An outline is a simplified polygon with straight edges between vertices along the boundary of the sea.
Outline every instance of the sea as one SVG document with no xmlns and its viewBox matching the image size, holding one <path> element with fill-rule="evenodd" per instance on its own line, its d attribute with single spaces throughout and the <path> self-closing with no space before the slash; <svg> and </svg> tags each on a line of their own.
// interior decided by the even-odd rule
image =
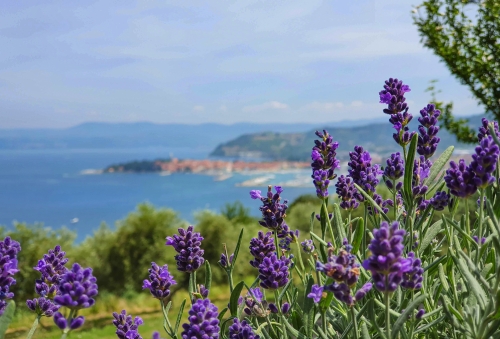
<svg viewBox="0 0 500 339">
<path fill-rule="evenodd" d="M 202 210 L 211 210 L 217 212 L 227 203 L 239 201 L 250 208 L 252 215 L 259 216 L 259 201 L 250 199 L 249 192 L 252 188 L 265 191 L 268 183 L 279 184 L 307 179 L 309 172 L 236 174 L 221 181 L 216 181 L 216 177 L 210 175 L 173 173 L 169 175 L 161 175 L 157 173 L 135 173 L 87 174 L 89 169 L 102 169 L 111 164 L 136 160 L 149 160 L 174 156 L 179 158 L 202 159 L 208 157 L 210 149 L 174 148 L 138 148 L 136 149 L 59 149 L 27 150 L 0 150 L 0 224 L 11 229 L 14 222 L 41 223 L 45 226 L 57 229 L 64 226 L 76 232 L 80 241 L 97 229 L 102 222 L 113 226 L 117 220 L 125 218 L 139 203 L 148 202 L 157 207 L 171 208 L 179 213 L 180 217 L 191 223 L 195 222 L 195 213 Z M 284 186 L 283 197 L 291 202 L 300 195 L 315 192 L 312 183 L 308 187 Z M 257 184 L 253 187 L 242 187 L 237 185 L 253 178 Z"/>
</svg>

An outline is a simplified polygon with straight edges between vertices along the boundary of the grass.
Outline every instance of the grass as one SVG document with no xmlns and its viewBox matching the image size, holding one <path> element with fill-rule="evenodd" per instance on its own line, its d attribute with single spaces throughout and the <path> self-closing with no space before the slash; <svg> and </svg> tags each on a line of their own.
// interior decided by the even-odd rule
<svg viewBox="0 0 500 339">
<path fill-rule="evenodd" d="M 126 298 L 122 298 L 111 295 L 101 295 L 93 308 L 85 310 L 80 314 L 86 316 L 86 322 L 82 328 L 72 333 L 67 337 L 77 339 L 116 339 L 116 329 L 112 322 L 112 312 L 124 309 L 134 317 L 139 316 L 144 319 L 144 324 L 139 329 L 143 338 L 151 338 L 154 331 L 160 332 L 163 338 L 167 337 L 163 329 L 163 318 L 158 300 L 154 299 L 148 293 L 144 292 L 139 294 L 133 294 Z M 33 313 L 27 312 L 24 305 L 20 305 L 6 335 L 5 339 L 16 339 L 25 338 L 35 318 Z M 62 333 L 54 324 L 52 318 L 42 318 L 39 326 L 32 339 L 59 339 Z M 213 286 L 210 293 L 211 301 L 221 310 L 226 306 L 229 299 L 229 290 L 227 286 Z M 188 295 L 185 290 L 181 290 L 172 295 L 172 308 L 169 313 L 169 319 L 174 325 L 178 312 L 178 308 L 182 302 Z M 185 307 L 181 325 L 187 318 L 187 312 L 190 307 L 189 301 Z"/>
</svg>

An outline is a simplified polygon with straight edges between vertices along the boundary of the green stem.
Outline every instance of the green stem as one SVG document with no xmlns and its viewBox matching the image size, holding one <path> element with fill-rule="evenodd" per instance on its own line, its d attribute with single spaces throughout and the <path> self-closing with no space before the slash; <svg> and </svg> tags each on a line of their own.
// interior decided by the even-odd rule
<svg viewBox="0 0 500 339">
<path fill-rule="evenodd" d="M 387 339 L 391 339 L 390 320 L 390 301 L 389 292 L 385 292 L 384 298 L 385 304 L 385 308 L 386 328 L 386 337 Z M 386 276 L 386 286 L 388 283 L 387 281 L 388 279 Z"/>
<path fill-rule="evenodd" d="M 478 237 L 478 248 L 476 251 L 476 264 L 479 268 L 480 253 L 481 247 L 481 241 L 483 234 L 483 218 L 484 214 L 483 201 L 485 194 L 485 189 L 481 189 L 480 192 L 479 214 L 479 223 L 478 232 L 479 230 Z"/>
<path fill-rule="evenodd" d="M 298 259 L 300 268 L 302 272 L 305 272 L 305 268 L 303 262 L 301 252 L 301 247 L 298 241 L 298 239 L 296 239 L 295 243 L 296 243 L 298 255 Z"/>
<path fill-rule="evenodd" d="M 26 339 L 31 339 L 31 338 L 35 332 L 39 324 L 40 319 L 41 317 L 41 315 L 37 315 L 37 316 L 30 330 L 30 331 L 27 336 Z"/>
<path fill-rule="evenodd" d="M 470 224 L 469 207 L 468 200 L 466 197 L 465 202 L 465 206 L 466 224 L 466 231 L 468 235 L 471 235 L 470 228 Z M 469 241 L 466 241 L 468 255 L 470 255 L 471 254 L 470 245 Z"/>
<path fill-rule="evenodd" d="M 327 324 L 326 311 L 324 312 L 322 312 L 322 317 L 321 315 L 322 323 L 322 329 L 324 333 L 327 333 Z"/>
<path fill-rule="evenodd" d="M 349 236 L 349 240 L 348 238 L 349 244 L 352 244 L 353 240 L 352 234 L 353 234 L 352 224 L 351 222 L 352 214 L 352 210 L 350 209 L 348 213 L 348 220 Z"/>
<path fill-rule="evenodd" d="M 366 251 L 367 247 L 366 240 L 368 225 L 368 214 L 367 205 L 365 201 L 364 208 L 364 217 L 365 227 L 362 238 L 362 247 L 363 259 L 366 259 Z"/>
<path fill-rule="evenodd" d="M 189 281 L 188 290 L 190 300 L 193 301 L 194 299 L 193 293 L 197 292 L 196 291 L 196 272 L 191 272 L 189 277 Z"/>
<path fill-rule="evenodd" d="M 233 272 L 232 268 L 228 271 L 227 276 L 228 274 L 228 280 L 230 289 L 230 293 L 234 292 L 233 291 L 234 286 L 233 283 L 232 270 Z"/>
<path fill-rule="evenodd" d="M 354 339 L 358 339 L 358 325 L 356 320 L 356 316 L 355 309 L 356 308 L 352 307 L 350 309 L 352 321 L 353 323 L 354 335 Z"/>
<path fill-rule="evenodd" d="M 277 230 L 275 230 L 274 232 L 273 230 L 274 238 L 274 239 L 276 251 L 277 258 L 279 258 L 280 257 L 279 252 L 279 243 L 278 239 Z"/>
<path fill-rule="evenodd" d="M 397 195 L 396 186 L 396 180 L 394 180 L 392 181 L 393 185 L 393 198 L 394 208 L 393 206 L 394 214 L 394 221 L 397 221 L 397 203 L 396 199 Z"/>
</svg>

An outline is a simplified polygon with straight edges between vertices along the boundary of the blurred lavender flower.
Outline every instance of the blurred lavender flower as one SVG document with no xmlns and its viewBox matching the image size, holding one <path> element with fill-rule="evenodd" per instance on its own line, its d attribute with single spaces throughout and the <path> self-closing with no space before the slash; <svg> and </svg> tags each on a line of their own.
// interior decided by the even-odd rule
<svg viewBox="0 0 500 339">
<path fill-rule="evenodd" d="M 43 297 L 53 298 L 57 293 L 57 284 L 59 283 L 61 275 L 67 272 L 68 268 L 65 266 L 69 259 L 65 257 L 66 252 L 62 251 L 60 246 L 58 245 L 53 249 L 49 250 L 38 263 L 34 270 L 41 272 L 41 278 L 37 280 L 35 289 L 38 294 Z"/>
<path fill-rule="evenodd" d="M 119 339 L 142 339 L 138 332 L 138 327 L 143 324 L 143 320 L 139 317 L 137 317 L 133 320 L 131 315 L 127 315 L 126 311 L 122 310 L 120 314 L 113 312 L 113 316 L 114 318 L 113 323 L 117 329 L 115 333 Z"/>
<path fill-rule="evenodd" d="M 95 300 L 93 299 L 98 293 L 98 287 L 96 283 L 97 279 L 92 274 L 92 268 L 87 268 L 83 269 L 79 264 L 75 263 L 72 268 L 62 275 L 59 282 L 58 287 L 60 294 L 54 297 L 54 301 L 61 306 L 65 306 L 71 309 L 76 310 L 90 307 L 95 304 Z"/>
<path fill-rule="evenodd" d="M 421 156 L 414 161 L 414 165 L 412 181 L 412 193 L 414 197 L 419 197 L 425 195 L 429 187 L 423 184 L 424 180 L 429 177 L 432 164 L 432 162 L 424 157 L 425 156 Z"/>
<path fill-rule="evenodd" d="M 444 191 L 439 191 L 435 193 L 434 197 L 430 199 L 430 203 L 433 208 L 438 211 L 440 211 L 444 210 L 444 208 L 448 206 L 450 202 L 450 195 L 448 194 Z"/>
<path fill-rule="evenodd" d="M 142 289 L 149 289 L 152 296 L 162 301 L 164 301 L 170 294 L 170 286 L 177 284 L 173 277 L 168 270 L 168 266 L 166 264 L 161 267 L 159 267 L 156 263 L 152 262 L 151 265 L 152 267 L 148 270 L 149 274 L 149 279 L 144 279 Z"/>
<path fill-rule="evenodd" d="M 441 113 L 439 110 L 437 110 L 433 104 L 429 104 L 420 111 L 421 117 L 417 118 L 421 125 L 418 127 L 419 133 L 417 148 L 417 153 L 427 159 L 433 156 L 437 148 L 440 138 L 436 136 L 439 130 L 439 126 L 437 126 L 438 119 Z"/>
<path fill-rule="evenodd" d="M 315 217 L 317 220 L 321 222 L 321 218 L 320 214 L 316 214 Z M 332 213 L 328 213 L 328 219 L 331 220 L 332 220 L 333 216 L 333 214 Z"/>
<path fill-rule="evenodd" d="M 425 310 L 423 309 L 419 309 L 417 312 L 415 317 L 417 318 L 415 319 L 420 319 L 418 320 L 422 319 L 423 315 L 425 314 Z"/>
<path fill-rule="evenodd" d="M 475 174 L 474 183 L 479 188 L 485 188 L 495 182 L 495 178 L 493 174 L 496 168 L 497 163 L 500 151 L 498 145 L 494 141 L 492 137 L 488 135 L 482 138 L 480 145 L 475 148 L 475 154 L 472 155 L 473 160 L 469 167 Z"/>
<path fill-rule="evenodd" d="M 7 236 L 3 241 L 0 241 L 0 315 L 3 314 L 7 305 L 7 300 L 14 298 L 14 293 L 10 291 L 12 285 L 16 284 L 16 280 L 12 277 L 19 272 L 18 265 L 17 255 L 21 249 L 19 242 L 16 241 Z"/>
<path fill-rule="evenodd" d="M 184 330 L 181 334 L 183 339 L 206 339 L 213 338 L 215 339 L 219 338 L 219 331 L 218 308 L 207 299 L 197 299 L 193 304 L 189 312 L 188 320 L 189 322 L 182 325 Z"/>
<path fill-rule="evenodd" d="M 322 133 L 316 130 L 315 134 L 323 140 L 315 140 L 315 146 L 313 147 L 311 156 L 312 160 L 311 166 L 313 171 L 312 177 L 316 190 L 317 196 L 321 199 L 328 197 L 328 187 L 330 183 L 337 176 L 334 172 L 339 166 L 339 161 L 336 157 L 336 151 L 338 147 L 338 142 L 333 142 L 333 139 L 325 129 Z"/>
<path fill-rule="evenodd" d="M 419 258 L 415 258 L 415 254 L 412 252 L 410 252 L 405 260 L 404 266 L 409 267 L 409 268 L 403 275 L 403 280 L 401 286 L 407 289 L 417 290 L 422 287 L 423 275 L 424 271 L 421 265 L 421 261 Z"/>
<path fill-rule="evenodd" d="M 229 328 L 229 339 L 260 339 L 260 336 L 255 334 L 250 324 L 245 320 L 244 320 L 240 322 L 237 317 L 233 319 L 233 323 Z"/>
<path fill-rule="evenodd" d="M 371 163 L 371 158 L 369 152 L 363 150 L 362 146 L 355 146 L 354 152 L 349 152 L 350 161 L 347 163 L 350 168 L 348 171 L 350 176 L 356 184 L 363 188 L 369 195 L 375 192 L 375 187 L 379 182 L 378 175 L 382 174 L 382 172 L 377 164 L 373 165 Z M 364 198 L 360 195 L 358 199 L 363 202 Z"/>
<path fill-rule="evenodd" d="M 340 207 L 345 210 L 353 210 L 359 207 L 359 202 L 355 199 L 359 199 L 361 195 L 358 192 L 355 186 L 354 187 L 354 182 L 352 178 L 348 176 L 341 175 L 338 179 L 336 185 L 335 183 L 336 188 L 336 192 L 341 200 Z"/>
<path fill-rule="evenodd" d="M 479 129 L 478 137 L 478 141 L 481 142 L 484 137 L 490 135 L 490 132 L 488 126 L 490 122 L 485 118 L 482 118 L 482 124 Z M 494 121 L 493 124 L 496 135 L 496 136 L 500 138 L 500 134 L 499 129 L 498 122 Z"/>
<path fill-rule="evenodd" d="M 64 330 L 68 328 L 68 321 L 60 312 L 56 312 L 54 315 L 53 320 L 54 318 L 54 323 L 62 330 Z M 77 316 L 79 317 L 69 319 L 69 328 L 70 330 L 74 330 L 79 328 L 83 325 L 85 320 L 83 316 Z"/>
<path fill-rule="evenodd" d="M 200 248 L 202 240 L 204 239 L 198 232 L 194 232 L 194 226 L 188 226 L 187 230 L 180 228 L 178 229 L 179 235 L 173 235 L 173 237 L 166 237 L 166 246 L 173 246 L 176 252 L 178 253 L 175 257 L 178 271 L 190 273 L 195 271 L 200 268 L 204 261 L 203 255 L 205 251 Z"/>
<path fill-rule="evenodd" d="M 269 256 L 264 257 L 261 264 L 259 266 L 259 272 L 260 286 L 266 289 L 274 290 L 281 287 L 285 286 L 288 282 L 289 278 L 289 270 L 291 263 L 290 259 L 289 259 L 284 256 L 278 259 L 277 255 L 274 253 Z"/>
<path fill-rule="evenodd" d="M 474 241 L 478 244 L 482 245 L 486 242 L 486 238 L 484 237 L 481 238 L 481 242 L 479 242 L 479 240 L 478 236 L 474 236 L 472 237 Z"/>
<path fill-rule="evenodd" d="M 450 161 L 450 168 L 446 172 L 444 179 L 448 188 L 450 189 L 450 193 L 455 196 L 463 198 L 467 198 L 477 192 L 477 186 L 475 182 L 475 174 L 469 166 L 466 166 L 465 160 L 461 159 L 457 165 L 454 161 Z"/>
<path fill-rule="evenodd" d="M 393 185 L 392 181 L 396 181 L 402 177 L 404 173 L 404 159 L 398 151 L 397 153 L 392 153 L 390 158 L 386 162 L 387 166 L 384 169 L 384 176 L 387 178 L 386 183 L 387 186 L 392 189 Z"/>
<path fill-rule="evenodd" d="M 269 312 L 267 303 L 264 299 L 263 294 L 259 287 L 255 288 L 250 288 L 250 291 L 244 299 L 245 303 L 245 307 L 243 311 L 249 316 L 266 317 Z"/>
<path fill-rule="evenodd" d="M 270 254 L 275 252 L 276 250 L 273 237 L 271 232 L 268 232 L 265 234 L 259 230 L 257 238 L 252 238 L 250 242 L 250 252 L 254 258 L 250 263 L 252 267 L 258 268 L 264 258 L 269 256 Z"/>
<path fill-rule="evenodd" d="M 202 296 L 204 300 L 205 299 L 208 297 L 209 293 L 209 289 L 208 289 L 203 285 L 199 285 L 199 292 L 201 296 Z"/>
<path fill-rule="evenodd" d="M 319 303 L 321 301 L 323 294 L 323 286 L 319 286 L 315 284 L 314 284 L 311 289 L 311 292 L 306 296 L 309 298 L 313 299 L 315 303 Z"/>
<path fill-rule="evenodd" d="M 394 292 L 403 280 L 403 276 L 408 270 L 408 265 L 403 265 L 402 260 L 402 255 L 404 247 L 402 243 L 406 232 L 402 229 L 399 229 L 399 222 L 393 222 L 390 226 L 387 222 L 383 222 L 379 229 L 373 229 L 373 235 L 374 237 L 371 241 L 369 248 L 372 254 L 370 257 L 363 262 L 363 267 L 371 272 L 373 280 L 377 289 L 382 292 Z"/>
<path fill-rule="evenodd" d="M 28 309 L 34 312 L 39 316 L 51 317 L 53 316 L 55 312 L 57 312 L 60 307 L 61 306 L 57 305 L 51 300 L 44 297 L 39 297 L 41 298 L 35 298 L 31 300 L 27 300 L 26 303 Z"/>
<path fill-rule="evenodd" d="M 394 203 L 391 199 L 384 200 L 379 194 L 375 193 L 373 195 L 373 199 L 376 203 L 381 208 L 384 213 L 387 213 L 389 209 L 386 207 L 389 206 L 393 207 Z M 370 205 L 367 208 L 370 215 L 375 215 L 379 214 L 379 210 L 374 207 Z"/>
<path fill-rule="evenodd" d="M 284 221 L 284 220 L 288 206 L 287 207 L 287 202 L 285 199 L 282 204 L 280 195 L 284 190 L 279 186 L 275 186 L 275 194 L 272 193 L 272 187 L 270 184 L 268 187 L 268 191 L 266 196 L 260 196 L 260 190 L 258 195 L 253 191 L 250 192 L 252 199 L 260 199 L 264 204 L 259 208 L 262 213 L 262 217 L 263 219 L 259 221 L 260 225 L 272 230 L 280 230 Z"/>
<path fill-rule="evenodd" d="M 302 248 L 305 253 L 311 254 L 315 249 L 313 241 L 311 239 L 307 239 L 302 242 L 301 243 Z"/>
<path fill-rule="evenodd" d="M 279 247 L 285 251 L 289 251 L 290 249 L 290 245 L 291 243 L 295 243 L 298 241 L 299 235 L 299 230 L 292 231 L 284 222 L 281 229 L 278 233 L 278 238 L 280 239 L 279 243 Z"/>
</svg>

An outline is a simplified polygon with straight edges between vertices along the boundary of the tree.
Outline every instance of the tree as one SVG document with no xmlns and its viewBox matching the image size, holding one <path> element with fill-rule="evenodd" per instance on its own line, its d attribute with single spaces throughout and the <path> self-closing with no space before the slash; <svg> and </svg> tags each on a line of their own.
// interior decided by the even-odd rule
<svg viewBox="0 0 500 339">
<path fill-rule="evenodd" d="M 496 0 L 427 0 L 417 7 L 413 18 L 421 37 L 421 42 L 439 56 L 449 69 L 452 74 L 463 84 L 468 86 L 474 96 L 485 109 L 488 115 L 500 121 L 500 1 Z M 452 114 L 452 103 L 446 104 L 440 103 L 439 107 L 442 111 L 442 125 L 463 142 L 477 142 L 476 134 L 467 124 L 466 120 L 454 118 Z"/>
</svg>

